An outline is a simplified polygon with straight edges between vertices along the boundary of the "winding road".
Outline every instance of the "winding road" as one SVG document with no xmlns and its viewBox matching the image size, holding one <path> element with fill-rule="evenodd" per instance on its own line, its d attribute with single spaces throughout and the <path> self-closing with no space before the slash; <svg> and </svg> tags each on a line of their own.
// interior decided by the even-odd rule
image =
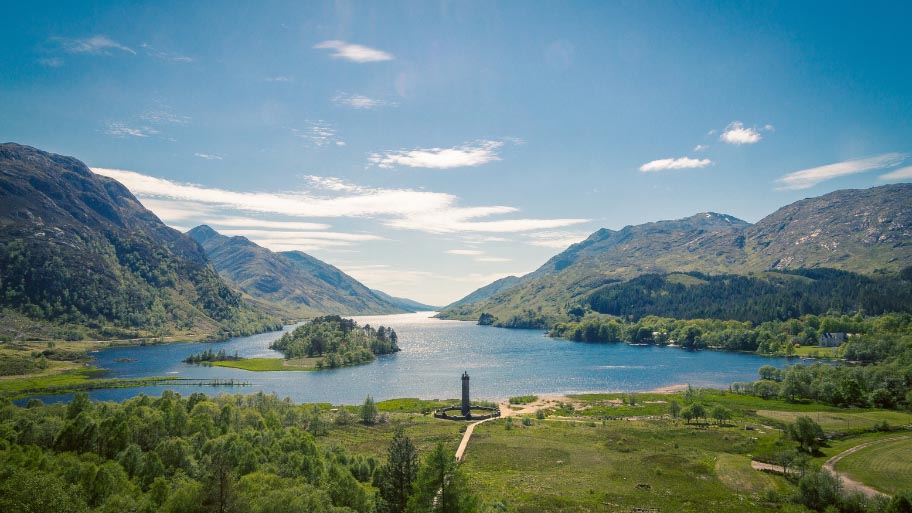
<svg viewBox="0 0 912 513">
<path fill-rule="evenodd" d="M 857 445 L 838 454 L 828 459 L 822 466 L 822 468 L 832 473 L 839 478 L 845 490 L 851 492 L 859 492 L 869 497 L 884 496 L 888 497 L 890 496 L 870 486 L 864 484 L 851 478 L 848 473 L 836 471 L 835 466 L 842 458 L 858 451 L 877 444 L 912 438 L 912 434 L 898 437 L 885 438 Z M 776 472 L 782 474 L 784 470 L 782 466 L 764 463 L 752 460 L 751 465 L 756 470 Z M 789 468 L 789 473 L 793 473 L 798 471 Z"/>
<path fill-rule="evenodd" d="M 863 449 L 877 444 L 912 438 L 912 434 L 898 437 L 885 438 L 857 445 L 830 458 L 824 463 L 822 467 L 840 478 L 846 491 L 860 492 L 869 497 L 880 496 L 888 496 L 888 495 L 874 488 L 852 479 L 847 473 L 835 471 L 835 464 L 843 458 L 848 455 Z"/>
</svg>

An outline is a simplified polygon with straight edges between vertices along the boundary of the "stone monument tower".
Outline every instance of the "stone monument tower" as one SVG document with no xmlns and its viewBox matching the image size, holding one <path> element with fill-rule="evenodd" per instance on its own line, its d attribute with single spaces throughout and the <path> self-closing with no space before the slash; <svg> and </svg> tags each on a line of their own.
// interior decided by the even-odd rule
<svg viewBox="0 0 912 513">
<path fill-rule="evenodd" d="M 462 376 L 462 396 L 461 411 L 462 415 L 468 417 L 471 411 L 469 389 L 469 377 L 466 370 Z"/>
</svg>

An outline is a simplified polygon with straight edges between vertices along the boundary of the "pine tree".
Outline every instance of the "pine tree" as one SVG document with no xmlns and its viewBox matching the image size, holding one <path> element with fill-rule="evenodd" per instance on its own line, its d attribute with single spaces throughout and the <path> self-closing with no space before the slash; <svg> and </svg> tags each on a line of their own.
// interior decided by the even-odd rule
<svg viewBox="0 0 912 513">
<path fill-rule="evenodd" d="M 476 498 L 470 491 L 464 474 L 459 467 L 453 455 L 441 441 L 426 458 L 417 476 L 413 494 L 408 503 L 407 512 L 414 513 L 438 512 L 443 513 L 470 513 L 478 511 Z"/>
<path fill-rule="evenodd" d="M 361 407 L 359 412 L 362 423 L 368 425 L 373 425 L 376 421 L 378 413 L 378 409 L 371 395 L 368 395 Z"/>
<path fill-rule="evenodd" d="M 388 452 L 387 463 L 379 469 L 376 485 L 379 489 L 376 500 L 377 509 L 378 513 L 401 513 L 405 511 L 409 498 L 412 494 L 413 486 L 418 473 L 419 465 L 416 449 L 401 427 L 396 430 Z"/>
</svg>

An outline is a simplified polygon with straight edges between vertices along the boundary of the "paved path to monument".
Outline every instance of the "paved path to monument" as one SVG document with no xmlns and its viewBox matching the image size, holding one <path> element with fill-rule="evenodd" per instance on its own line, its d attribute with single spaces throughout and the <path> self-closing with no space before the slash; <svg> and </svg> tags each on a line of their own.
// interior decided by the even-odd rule
<svg viewBox="0 0 912 513">
<path fill-rule="evenodd" d="M 468 425 L 456 453 L 456 460 L 461 461 L 475 427 L 484 422 L 498 418 L 503 418 L 526 414 L 535 413 L 536 410 L 556 401 L 553 397 L 541 398 L 530 404 L 519 407 L 515 406 L 511 407 L 508 401 L 501 402 L 499 406 L 501 414 L 500 417 L 491 418 L 472 423 Z"/>
<path fill-rule="evenodd" d="M 461 461 L 464 453 L 466 449 L 475 427 L 480 424 L 486 422 L 490 420 L 494 420 L 496 418 L 490 418 L 488 419 L 482 420 L 468 425 L 458 448 L 455 456 L 457 461 Z"/>
</svg>

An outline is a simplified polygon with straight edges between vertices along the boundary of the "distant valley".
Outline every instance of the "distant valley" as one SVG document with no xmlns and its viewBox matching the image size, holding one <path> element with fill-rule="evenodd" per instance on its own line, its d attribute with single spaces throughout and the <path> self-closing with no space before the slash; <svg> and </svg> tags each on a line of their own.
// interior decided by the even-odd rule
<svg viewBox="0 0 912 513">
<path fill-rule="evenodd" d="M 221 276 L 266 309 L 283 316 L 301 318 L 330 313 L 343 315 L 392 314 L 435 309 L 430 306 L 402 298 L 396 298 L 379 291 L 372 290 L 337 268 L 300 251 L 274 252 L 240 236 L 228 237 L 220 234 L 208 226 L 202 225 L 191 230 L 186 234 L 200 244 Z"/>
</svg>

